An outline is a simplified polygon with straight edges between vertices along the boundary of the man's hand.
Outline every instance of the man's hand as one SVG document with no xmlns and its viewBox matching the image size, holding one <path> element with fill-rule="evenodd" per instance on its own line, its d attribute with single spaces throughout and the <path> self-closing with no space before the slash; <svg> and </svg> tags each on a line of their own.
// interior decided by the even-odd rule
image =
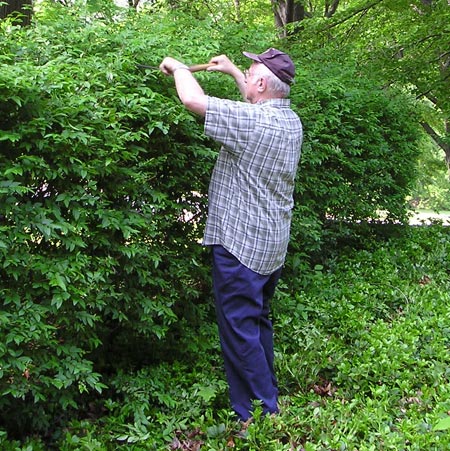
<svg viewBox="0 0 450 451">
<path fill-rule="evenodd" d="M 213 58 L 210 61 L 213 65 L 206 70 L 209 71 L 219 71 L 226 74 L 230 75 L 234 78 L 236 83 L 243 98 L 246 99 L 246 90 L 245 77 L 243 72 L 225 55 L 221 55 Z"/>
<path fill-rule="evenodd" d="M 160 69 L 164 74 L 169 76 L 173 74 L 176 69 L 183 68 L 187 69 L 187 66 L 182 63 L 174 58 L 170 57 L 165 57 L 163 61 L 161 63 L 159 67 Z"/>
<path fill-rule="evenodd" d="M 241 72 L 232 62 L 226 55 L 221 55 L 212 58 L 208 63 L 213 64 L 206 71 L 219 71 L 223 73 L 235 76 L 237 71 Z"/>
</svg>

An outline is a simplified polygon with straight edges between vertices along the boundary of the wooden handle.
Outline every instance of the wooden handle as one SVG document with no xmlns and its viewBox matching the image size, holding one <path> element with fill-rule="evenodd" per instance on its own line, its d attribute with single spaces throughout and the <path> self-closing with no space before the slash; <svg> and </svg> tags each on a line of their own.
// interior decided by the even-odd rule
<svg viewBox="0 0 450 451">
<path fill-rule="evenodd" d="M 215 64 L 208 63 L 206 64 L 200 64 L 189 66 L 189 71 L 192 73 L 205 70 L 209 67 L 213 66 Z"/>
</svg>

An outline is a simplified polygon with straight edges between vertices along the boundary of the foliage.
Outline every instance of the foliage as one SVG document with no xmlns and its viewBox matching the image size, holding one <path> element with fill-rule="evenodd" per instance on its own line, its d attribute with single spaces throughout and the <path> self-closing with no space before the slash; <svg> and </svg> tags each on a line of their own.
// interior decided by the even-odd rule
<svg viewBox="0 0 450 451">
<path fill-rule="evenodd" d="M 0 185 L 0 258 L 2 309 L 0 313 L 0 417 L 12 439 L 37 431 L 65 449 L 108 449 L 84 417 L 101 417 L 107 409 L 113 416 L 94 426 L 139 447 L 166 441 L 177 428 L 184 432 L 193 417 L 215 443 L 231 428 L 237 428 L 226 411 L 217 426 L 216 408 L 225 406 L 224 382 L 217 372 L 202 373 L 217 353 L 211 315 L 207 258 L 198 244 L 204 224 L 207 186 L 217 147 L 203 136 L 201 122 L 180 106 L 172 82 L 157 71 L 138 68 L 137 64 L 157 65 L 167 53 L 189 63 L 206 61 L 213 55 L 226 52 L 240 65 L 248 64 L 240 50 L 260 51 L 274 44 L 273 31 L 256 21 L 260 48 L 255 48 L 253 30 L 220 23 L 207 15 L 196 21 L 182 14 L 140 15 L 108 9 L 89 8 L 74 9 L 71 14 L 62 14 L 58 6 L 38 11 L 36 25 L 24 31 L 2 23 L 0 90 L 0 170 L 3 176 Z M 415 132 L 409 100 L 393 90 L 379 90 L 378 80 L 364 79 L 351 59 L 346 62 L 321 50 L 305 58 L 299 46 L 291 46 L 301 69 L 291 98 L 305 125 L 305 146 L 297 187 L 292 253 L 287 274 L 298 275 L 306 257 L 322 249 L 331 235 L 343 234 L 325 227 L 327 218 L 364 220 L 386 209 L 390 220 L 403 220 L 406 209 L 404 198 L 414 180 Z M 236 96 L 235 86 L 222 74 L 197 74 L 206 91 L 219 96 Z M 262 417 L 246 431 L 253 441 L 243 441 L 243 449 L 257 448 L 259 428 L 272 431 L 271 421 Z M 65 438 L 60 435 L 69 418 L 73 420 Z M 172 370 L 186 377 L 173 381 Z M 162 424 L 167 432 L 162 439 L 158 434 Z M 198 359 L 195 367 L 187 359 Z M 279 447 L 276 437 L 270 446 Z"/>
<path fill-rule="evenodd" d="M 401 92 L 391 89 L 380 89 L 379 80 L 370 78 L 359 70 L 358 63 L 350 58 L 342 59 L 325 51 L 318 51 L 309 56 L 301 55 L 300 49 L 293 45 L 290 53 L 298 58 L 298 84 L 293 87 L 292 98 L 304 125 L 305 135 L 296 189 L 296 206 L 294 210 L 291 245 L 296 255 L 312 252 L 320 248 L 327 231 L 327 222 L 331 218 L 345 225 L 345 221 L 378 220 L 381 212 L 386 212 L 385 221 L 404 221 L 407 211 L 405 198 L 411 191 L 417 176 L 416 162 L 420 152 L 418 144 L 421 134 L 414 119 L 414 102 Z"/>
<path fill-rule="evenodd" d="M 450 102 L 448 94 L 450 87 L 448 43 L 450 4 L 444 0 L 382 0 L 353 0 L 346 2 L 340 2 L 336 12 L 332 17 L 319 19 L 316 14 L 310 15 L 315 19 L 302 21 L 301 26 L 294 24 L 299 31 L 291 40 L 302 47 L 304 52 L 309 52 L 314 48 L 327 48 L 358 61 L 359 69 L 368 75 L 379 74 L 385 86 L 395 85 L 411 91 L 417 98 L 423 100 L 422 124 L 432 140 L 445 151 L 447 164 L 450 160 L 449 133 Z M 318 2 L 312 1 L 307 4 L 316 4 L 316 11 L 323 11 L 317 6 Z"/>
<path fill-rule="evenodd" d="M 235 421 L 228 409 L 221 369 L 214 364 L 220 358 L 210 330 L 201 325 L 198 341 L 209 345 L 190 362 L 182 359 L 138 372 L 118 375 L 115 382 L 122 396 L 107 403 L 108 416 L 96 421 L 73 421 L 56 448 L 67 451 L 83 449 L 106 450 L 123 449 L 141 451 L 150 449 L 195 450 L 299 450 L 320 451 L 340 449 L 378 450 L 443 450 L 450 445 L 448 432 L 450 403 L 449 376 L 449 277 L 445 263 L 449 250 L 449 230 L 438 225 L 413 228 L 401 236 L 391 231 L 391 238 L 367 240 L 358 252 L 351 247 L 330 248 L 320 265 L 297 281 L 284 280 L 273 303 L 281 413 L 275 418 L 264 416 L 256 403 L 253 423 L 242 425 Z M 33 449 L 40 450 L 38 442 Z"/>
<path fill-rule="evenodd" d="M 0 75 L 1 183 L 1 294 L 4 308 L 1 313 L 1 394 L 0 409 L 3 421 L 20 430 L 29 421 L 42 430 L 48 427 L 46 415 L 33 415 L 38 405 L 45 405 L 47 410 L 76 408 L 76 400 L 87 391 L 104 389 L 99 373 L 93 369 L 92 352 L 102 372 L 111 367 L 115 352 L 140 342 L 147 347 L 165 336 L 170 326 L 183 316 L 187 300 L 194 303 L 203 289 L 204 267 L 200 248 L 197 243 L 201 233 L 204 205 L 202 195 L 214 154 L 207 144 L 195 119 L 183 109 L 175 98 L 171 82 L 154 72 L 138 70 L 136 62 L 157 63 L 163 56 L 162 41 L 167 42 L 167 36 L 149 22 L 136 24 L 131 20 L 127 29 L 121 23 L 105 25 L 98 21 L 89 25 L 72 16 L 60 21 L 21 32 L 4 33 L 0 54 L 4 64 Z M 144 60 L 144 50 L 152 49 L 152 61 Z M 143 362 L 153 357 L 136 353 L 134 357 Z"/>
</svg>

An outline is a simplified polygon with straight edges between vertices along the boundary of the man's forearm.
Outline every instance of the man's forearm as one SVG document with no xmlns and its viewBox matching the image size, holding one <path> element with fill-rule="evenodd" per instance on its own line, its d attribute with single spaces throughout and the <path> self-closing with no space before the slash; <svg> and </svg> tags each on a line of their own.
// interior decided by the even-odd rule
<svg viewBox="0 0 450 451">
<path fill-rule="evenodd" d="M 178 96 L 187 109 L 203 116 L 206 114 L 207 101 L 207 97 L 201 87 L 191 73 L 188 67 L 184 64 L 171 57 L 166 57 L 160 65 L 161 71 L 167 75 L 172 75 L 174 78 Z"/>
<path fill-rule="evenodd" d="M 186 66 L 181 65 L 174 68 L 173 74 L 178 95 L 182 103 L 191 111 L 204 116 L 206 112 L 207 98 L 202 88 Z"/>
<path fill-rule="evenodd" d="M 245 82 L 245 76 L 241 70 L 235 66 L 235 70 L 229 75 L 232 75 L 241 94 L 244 99 L 246 99 Z"/>
<path fill-rule="evenodd" d="M 206 70 L 211 71 L 218 71 L 229 75 L 233 77 L 239 90 L 241 94 L 244 99 L 246 98 L 245 87 L 245 77 L 242 71 L 225 55 L 218 55 L 220 56 L 213 57 L 210 61 L 211 66 Z"/>
</svg>

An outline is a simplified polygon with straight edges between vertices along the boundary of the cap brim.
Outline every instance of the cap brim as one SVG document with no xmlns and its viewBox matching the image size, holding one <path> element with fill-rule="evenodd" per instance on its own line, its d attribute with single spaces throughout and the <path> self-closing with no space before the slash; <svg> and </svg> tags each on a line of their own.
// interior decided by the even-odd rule
<svg viewBox="0 0 450 451">
<path fill-rule="evenodd" d="M 262 63 L 262 62 L 258 55 L 256 54 L 251 53 L 247 52 L 243 52 L 244 56 L 245 56 L 257 62 Z"/>
</svg>

